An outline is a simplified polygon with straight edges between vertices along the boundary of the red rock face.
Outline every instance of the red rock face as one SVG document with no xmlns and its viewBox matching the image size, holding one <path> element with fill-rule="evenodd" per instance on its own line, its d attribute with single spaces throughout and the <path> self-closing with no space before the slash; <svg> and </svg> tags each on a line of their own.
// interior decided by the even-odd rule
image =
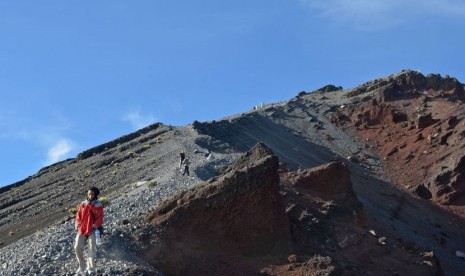
<svg viewBox="0 0 465 276">
<path fill-rule="evenodd" d="M 392 178 L 397 185 L 423 198 L 445 205 L 463 206 L 465 204 L 464 149 L 465 125 L 464 86 L 455 79 L 448 77 L 443 78 L 438 75 L 432 75 L 424 76 L 417 72 L 407 71 L 398 75 L 368 83 L 349 92 L 348 95 L 362 97 L 362 101 L 355 106 L 350 106 L 342 113 L 347 119 L 339 124 L 354 130 L 365 139 L 367 147 L 371 147 L 379 153 L 388 169 Z"/>
<path fill-rule="evenodd" d="M 151 245 L 144 253 L 147 260 L 168 275 L 254 275 L 258 273 L 266 275 L 337 275 L 349 268 L 355 275 L 361 275 L 368 271 L 374 275 L 382 275 L 387 266 L 401 275 L 440 275 L 441 268 L 435 256 L 427 258 L 420 256 L 420 250 L 412 248 L 409 252 L 399 244 L 389 249 L 391 253 L 387 254 L 376 238 L 367 235 L 363 209 L 353 190 L 348 167 L 341 162 L 333 162 L 313 168 L 278 174 L 279 168 L 277 159 L 266 146 L 259 144 L 241 158 L 221 176 L 164 201 L 147 219 L 161 229 L 159 235 L 149 237 L 146 243 Z M 429 266 L 412 265 L 413 258 L 420 262 L 431 261 Z M 372 256 L 377 259 L 375 267 Z"/>
<path fill-rule="evenodd" d="M 350 172 L 346 165 L 340 162 L 331 162 L 331 163 L 306 170 L 299 170 L 295 172 L 291 172 L 284 174 L 292 184 L 293 186 L 301 188 L 308 189 L 318 192 L 330 195 L 335 195 L 343 193 L 353 193 L 352 186 L 350 179 Z"/>
<path fill-rule="evenodd" d="M 204 253 L 208 255 L 224 255 L 229 256 L 239 255 L 252 256 L 274 254 L 288 250 L 290 245 L 290 232 L 289 221 L 284 209 L 282 198 L 279 193 L 278 159 L 266 146 L 259 144 L 241 158 L 227 171 L 220 177 L 212 180 L 187 192 L 179 194 L 162 203 L 148 219 L 153 223 L 163 228 L 161 239 L 160 248 L 153 248 L 158 253 L 150 254 L 152 261 L 171 275 L 185 275 L 190 267 L 197 267 L 202 261 L 196 258 Z"/>
</svg>

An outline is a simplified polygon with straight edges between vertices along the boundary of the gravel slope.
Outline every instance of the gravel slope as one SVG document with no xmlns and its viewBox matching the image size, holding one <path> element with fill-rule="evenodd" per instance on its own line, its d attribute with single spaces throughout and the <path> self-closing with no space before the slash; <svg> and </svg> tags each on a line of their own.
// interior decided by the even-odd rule
<svg viewBox="0 0 465 276">
<path fill-rule="evenodd" d="M 102 245 L 98 248 L 97 267 L 98 274 L 104 275 L 143 274 L 156 275 L 160 273 L 137 256 L 125 232 L 138 229 L 144 227 L 136 218 L 154 208 L 160 201 L 173 194 L 198 184 L 203 180 L 194 172 L 199 171 L 202 178 L 209 177 L 208 173 L 214 171 L 223 165 L 230 164 L 239 154 L 214 153 L 208 161 L 204 154 L 208 150 L 195 144 L 196 139 L 203 138 L 194 132 L 190 126 L 175 129 L 178 133 L 163 141 L 163 146 L 158 147 L 154 155 L 159 161 L 153 169 L 156 176 L 149 181 L 139 181 L 128 183 L 122 188 L 109 194 L 101 194 L 110 198 L 110 205 L 105 208 L 104 228 L 106 233 Z M 78 266 L 73 251 L 75 233 L 73 220 L 62 223 L 56 223 L 38 232 L 1 249 L 0 254 L 1 271 L 0 275 L 73 275 Z M 178 168 L 178 154 L 181 149 L 185 150 L 191 161 L 191 176 L 182 176 Z"/>
</svg>

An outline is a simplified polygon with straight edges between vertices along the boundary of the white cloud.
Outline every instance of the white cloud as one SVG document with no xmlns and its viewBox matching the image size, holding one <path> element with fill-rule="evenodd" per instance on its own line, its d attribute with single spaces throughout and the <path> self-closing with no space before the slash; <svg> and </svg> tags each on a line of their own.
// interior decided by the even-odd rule
<svg viewBox="0 0 465 276">
<path fill-rule="evenodd" d="M 411 19 L 417 19 L 421 16 L 426 18 L 433 16 L 439 16 L 450 17 L 454 16 L 461 17 L 465 16 L 465 2 L 454 0 L 407 0 L 403 1 L 399 0 L 353 0 L 349 1 L 345 0 L 300 0 L 301 4 L 315 11 L 323 17 L 340 24 L 347 24 L 353 28 L 365 30 L 374 30 L 388 28 L 399 25 Z"/>
<path fill-rule="evenodd" d="M 133 128 L 137 130 L 138 129 L 142 128 L 156 122 L 157 119 L 151 113 L 149 114 L 142 114 L 140 110 L 140 106 L 134 110 L 130 112 L 123 117 L 123 121 L 128 122 L 132 125 Z"/>
<path fill-rule="evenodd" d="M 48 151 L 47 156 L 47 164 L 52 164 L 64 159 L 65 158 L 67 154 L 71 152 L 73 148 L 72 142 L 66 139 L 60 139 L 54 143 Z"/>
<path fill-rule="evenodd" d="M 14 145 L 16 146 L 26 143 L 28 147 L 35 148 L 39 154 L 39 159 L 33 158 L 34 162 L 38 161 L 41 166 L 47 166 L 69 157 L 73 150 L 75 150 L 75 145 L 70 139 L 64 138 L 65 134 L 71 127 L 71 123 L 56 110 L 46 110 L 53 115 L 47 116 L 29 116 L 18 111 L 10 110 L 3 110 L 0 114 L 0 142 L 2 147 Z M 26 158 L 34 156 L 32 153 L 18 150 Z"/>
</svg>

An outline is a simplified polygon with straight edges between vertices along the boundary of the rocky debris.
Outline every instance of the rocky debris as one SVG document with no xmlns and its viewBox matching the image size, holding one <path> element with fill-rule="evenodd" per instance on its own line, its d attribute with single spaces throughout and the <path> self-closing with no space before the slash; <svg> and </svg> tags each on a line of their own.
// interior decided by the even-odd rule
<svg viewBox="0 0 465 276">
<path fill-rule="evenodd" d="M 148 170 L 164 163 L 159 154 L 160 150 L 153 139 L 163 134 L 168 139 L 172 138 L 176 141 L 175 131 L 169 127 L 159 124 L 155 124 L 136 132 L 82 153 L 79 158 L 66 160 L 43 168 L 36 174 L 24 180 L 0 190 L 0 242 L 7 245 L 16 240 L 31 234 L 42 228 L 44 224 L 48 225 L 61 220 L 68 214 L 70 208 L 75 206 L 81 201 L 82 193 L 87 187 L 96 183 L 103 192 L 117 190 L 128 183 L 141 180 L 156 178 L 155 170 Z M 15 231 L 15 235 L 8 235 L 10 231 Z M 52 207 L 56 212 L 48 212 Z M 170 158 L 176 158 L 175 153 Z"/>
<path fill-rule="evenodd" d="M 345 118 L 345 124 L 338 124 L 346 129 L 353 128 L 363 139 L 372 141 L 373 147 L 384 159 L 385 163 L 391 172 L 396 172 L 391 176 L 400 187 L 407 187 L 414 194 L 424 199 L 431 200 L 439 204 L 464 206 L 465 202 L 464 181 L 462 177 L 461 158 L 460 153 L 465 144 L 463 139 L 465 131 L 465 125 L 461 122 L 463 118 L 464 85 L 457 80 L 448 76 L 444 77 L 432 74 L 425 76 L 418 72 L 407 70 L 394 75 L 368 82 L 347 92 L 346 95 L 359 102 L 357 109 L 347 108 L 338 111 L 331 114 L 333 121 L 342 121 L 336 118 Z M 359 100 L 363 96 L 372 100 Z"/>
<path fill-rule="evenodd" d="M 424 199 L 428 200 L 432 198 L 432 194 L 430 190 L 427 188 L 426 188 L 424 184 L 421 184 L 414 188 L 413 192 L 417 195 Z"/>
<path fill-rule="evenodd" d="M 289 263 L 296 263 L 297 261 L 297 256 L 293 254 L 291 255 L 289 255 L 288 259 Z"/>
<path fill-rule="evenodd" d="M 426 77 L 417 71 L 405 70 L 398 74 L 368 82 L 356 88 L 352 89 L 347 92 L 347 97 L 352 97 L 369 92 L 377 92 L 382 100 L 387 102 L 419 96 L 425 91 L 434 91 L 436 95 L 452 100 L 465 100 L 465 94 L 464 85 L 454 78 L 448 76 L 442 77 L 438 74 L 429 74 Z"/>
<path fill-rule="evenodd" d="M 322 276 L 337 275 L 341 273 L 334 264 L 334 261 L 330 257 L 326 256 L 321 256 L 317 255 L 312 257 L 304 256 L 300 257 L 301 259 L 305 259 L 305 261 L 299 262 L 294 262 L 289 264 L 281 265 L 270 265 L 260 270 L 260 274 L 265 275 L 296 275 L 320 275 Z"/>
<path fill-rule="evenodd" d="M 289 224 L 279 192 L 278 159 L 264 144 L 258 144 L 239 159 L 222 176 L 213 179 L 188 191 L 176 195 L 161 203 L 147 220 L 162 228 L 161 243 L 156 245 L 147 256 L 150 261 L 171 275 L 184 275 L 190 271 L 196 271 L 196 252 L 209 252 L 209 254 L 257 256 L 279 253 L 288 248 L 290 239 Z"/>
<path fill-rule="evenodd" d="M 194 173 L 189 177 L 180 175 L 176 169 L 178 162 L 178 153 L 181 148 L 193 156 L 191 159 L 193 171 L 202 166 L 210 166 L 210 162 L 204 158 L 193 154 L 198 147 L 195 142 L 200 136 L 190 137 L 191 131 L 187 128 L 178 128 L 174 136 L 166 136 L 163 142 L 164 148 L 158 147 L 155 156 L 161 159 L 158 163 L 150 168 L 157 177 L 149 181 L 141 180 L 130 182 L 132 178 L 128 176 L 124 185 L 119 186 L 110 192 L 108 187 L 102 189 L 102 196 L 107 197 L 109 201 L 109 205 L 105 207 L 104 231 L 103 244 L 98 250 L 97 257 L 97 269 L 98 275 L 164 275 L 160 271 L 139 256 L 140 245 L 138 241 L 145 236 L 153 234 L 157 231 L 138 218 L 151 210 L 147 208 L 180 191 L 187 189 L 200 183 L 200 179 Z M 11 244 L 3 244 L 0 250 L 0 275 L 73 275 L 77 268 L 77 263 L 73 249 L 75 234 L 73 217 L 67 212 L 63 212 L 64 219 L 57 221 L 44 221 L 42 227 L 38 230 L 33 229 L 34 233 Z M 237 158 L 238 154 L 223 154 L 215 152 L 215 159 L 223 164 L 230 164 Z M 80 201 L 85 195 L 86 186 L 77 191 Z M 22 228 L 31 227 L 24 220 Z M 12 225 L 20 232 L 21 228 Z M 51 212 L 42 212 L 45 216 Z M 84 160 L 91 160 L 98 155 Z M 52 208 L 44 202 L 44 206 Z M 65 199 L 68 194 L 62 194 Z M 210 178 L 216 174 L 209 174 Z M 112 174 L 110 170 L 107 176 Z M 53 208 L 59 208 L 55 204 Z"/>
<path fill-rule="evenodd" d="M 0 271 L 0 275 L 73 275 L 77 268 L 77 262 L 75 258 L 73 246 L 76 233 L 73 220 L 62 223 L 56 223 L 4 248 L 0 252 L 0 262 L 3 266 Z M 103 244 L 98 247 L 96 266 L 98 275 L 163 275 L 159 271 L 137 256 L 135 248 L 132 244 L 128 233 L 121 230 L 123 228 L 122 217 L 133 217 L 139 212 L 143 211 L 148 203 L 161 194 L 159 191 L 164 190 L 159 188 L 142 194 L 115 199 L 109 207 L 105 207 L 105 233 L 102 239 Z M 124 200 L 134 202 L 129 205 Z M 149 188 L 145 185 L 144 189 Z"/>
<path fill-rule="evenodd" d="M 327 85 L 316 90 L 314 91 L 317 92 L 321 92 L 325 93 L 332 92 L 336 91 L 343 90 L 343 87 L 341 86 L 337 86 L 330 84 L 328 85 Z"/>
<path fill-rule="evenodd" d="M 158 137 L 162 134 L 173 129 L 172 127 L 163 125 L 162 123 L 155 123 L 130 134 L 122 136 L 116 139 L 85 151 L 77 155 L 77 159 L 80 160 L 88 158 L 96 154 L 103 153 L 101 152 L 107 151 L 118 146 L 135 140 L 140 137 L 144 137 L 136 143 L 143 143 L 149 141 Z"/>
<path fill-rule="evenodd" d="M 425 114 L 418 114 L 416 122 L 416 127 L 419 129 L 423 129 L 434 124 L 436 121 L 432 118 L 432 114 L 431 113 L 427 113 Z"/>
<path fill-rule="evenodd" d="M 307 273 L 314 275 L 339 275 L 345 270 L 359 275 L 369 270 L 376 274 L 384 271 L 385 267 L 374 267 L 363 258 L 355 260 L 349 255 L 338 250 L 352 252 L 356 247 L 364 251 L 377 257 L 377 263 L 391 263 L 390 269 L 400 273 L 411 272 L 416 268 L 419 272 L 412 275 L 433 275 L 441 269 L 437 266 L 414 268 L 408 263 L 415 258 L 420 262 L 424 261 L 417 249 L 411 252 L 406 252 L 400 247 L 389 243 L 386 235 L 372 241 L 361 234 L 363 230 L 357 225 L 364 216 L 361 207 L 353 193 L 349 169 L 342 162 L 333 162 L 316 168 L 285 173 L 281 173 L 279 178 L 281 182 L 278 187 L 278 161 L 269 149 L 259 144 L 241 158 L 222 175 L 189 190 L 178 194 L 161 203 L 147 219 L 161 230 L 155 235 L 148 235 L 142 243 L 152 245 L 145 248 L 145 255 L 149 262 L 170 275 L 247 275 L 259 272 L 264 275 L 299 275 Z M 397 264 L 391 264 L 394 258 L 382 256 L 381 245 L 393 251 L 395 256 L 401 255 L 406 261 L 396 260 Z M 246 182 L 242 177 L 243 173 L 250 176 Z M 283 195 L 286 206 L 284 216 Z M 336 244 L 340 250 L 335 249 Z"/>
<path fill-rule="evenodd" d="M 405 112 L 396 109 L 392 106 L 384 103 L 369 106 L 366 108 L 362 108 L 360 112 L 355 112 L 353 115 L 341 114 L 334 115 L 339 118 L 343 117 L 346 118 L 345 121 L 353 121 L 353 123 L 357 128 L 361 127 L 366 128 L 386 123 L 389 124 L 395 123 L 396 124 L 408 121 L 408 116 Z"/>
<path fill-rule="evenodd" d="M 301 169 L 294 172 L 281 173 L 281 185 L 283 190 L 286 195 L 285 200 L 287 205 L 286 210 L 291 223 L 291 232 L 294 241 L 299 241 L 295 243 L 295 248 L 301 254 L 314 254 L 321 253 L 320 249 L 321 244 L 325 244 L 329 237 L 333 236 L 333 227 L 337 220 L 356 220 L 363 217 L 362 206 L 355 196 L 350 179 L 350 172 L 346 165 L 339 161 L 333 162 L 309 169 Z"/>
<path fill-rule="evenodd" d="M 460 156 L 462 157 L 456 159 L 452 158 L 442 164 L 444 170 L 438 174 L 433 176 L 431 180 L 427 185 L 428 186 L 428 190 L 432 195 L 433 200 L 445 204 L 465 204 L 465 156 Z"/>
<path fill-rule="evenodd" d="M 322 193 L 335 195 L 336 194 L 348 194 L 353 195 L 352 185 L 350 181 L 350 172 L 347 166 L 343 163 L 339 161 L 333 162 L 309 169 L 305 170 L 299 170 L 295 172 L 289 172 L 286 176 L 293 186 L 300 188 L 309 189 Z"/>
</svg>

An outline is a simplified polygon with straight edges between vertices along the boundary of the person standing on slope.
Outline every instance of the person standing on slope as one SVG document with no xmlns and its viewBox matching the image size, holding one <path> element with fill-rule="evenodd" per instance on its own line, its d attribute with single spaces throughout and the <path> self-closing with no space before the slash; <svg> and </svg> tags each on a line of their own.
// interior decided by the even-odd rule
<svg viewBox="0 0 465 276">
<path fill-rule="evenodd" d="M 83 254 L 86 243 L 88 244 L 87 265 L 87 273 L 90 275 L 95 273 L 96 241 L 96 231 L 98 228 L 99 235 L 103 234 L 103 206 L 98 199 L 99 189 L 95 187 L 92 187 L 87 190 L 87 199 L 80 204 L 75 221 L 75 227 L 78 231 L 76 238 L 74 247 L 79 266 L 79 267 L 75 274 L 81 275 L 85 274 L 85 267 L 86 265 Z"/>
<path fill-rule="evenodd" d="M 180 155 L 180 160 L 179 167 L 180 169 L 184 161 L 185 157 L 185 155 L 184 150 L 182 150 L 179 155 Z"/>
<path fill-rule="evenodd" d="M 189 167 L 190 163 L 189 158 L 185 158 L 184 163 L 184 170 L 182 174 L 183 175 L 187 174 L 189 177 Z"/>
</svg>

